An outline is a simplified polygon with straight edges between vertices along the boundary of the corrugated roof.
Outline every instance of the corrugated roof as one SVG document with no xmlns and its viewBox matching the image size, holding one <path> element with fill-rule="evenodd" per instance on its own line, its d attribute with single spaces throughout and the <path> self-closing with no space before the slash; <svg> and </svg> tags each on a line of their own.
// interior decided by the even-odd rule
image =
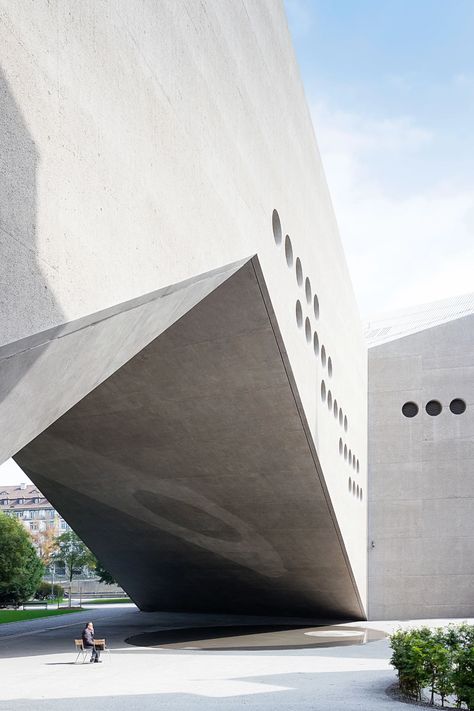
<svg viewBox="0 0 474 711">
<path fill-rule="evenodd" d="M 365 325 L 365 336 L 369 348 L 457 319 L 474 313 L 474 292 L 468 294 L 398 310 L 390 313 L 374 316 Z"/>
</svg>

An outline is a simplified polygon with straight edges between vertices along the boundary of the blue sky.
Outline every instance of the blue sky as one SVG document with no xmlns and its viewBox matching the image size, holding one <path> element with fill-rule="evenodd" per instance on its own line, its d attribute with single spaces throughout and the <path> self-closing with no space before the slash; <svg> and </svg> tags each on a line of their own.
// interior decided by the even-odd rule
<svg viewBox="0 0 474 711">
<path fill-rule="evenodd" d="M 361 311 L 365 315 L 447 297 L 474 290 L 474 45 L 474 2 L 465 0 L 285 0 L 288 20 L 347 257 Z"/>
</svg>

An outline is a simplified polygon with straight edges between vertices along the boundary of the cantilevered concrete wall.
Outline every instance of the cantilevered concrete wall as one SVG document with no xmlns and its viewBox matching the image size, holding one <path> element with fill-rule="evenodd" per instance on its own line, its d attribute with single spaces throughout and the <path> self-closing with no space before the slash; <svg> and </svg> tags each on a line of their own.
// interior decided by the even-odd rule
<svg viewBox="0 0 474 711">
<path fill-rule="evenodd" d="M 0 55 L 2 112 L 0 119 L 0 216 L 1 246 L 0 423 L 2 430 L 0 460 L 13 455 L 178 321 L 255 256 L 287 362 L 318 475 L 334 529 L 363 607 L 366 597 L 366 352 L 352 289 L 291 44 L 282 5 L 271 0 L 250 4 L 237 0 L 217 2 L 124 2 L 0 2 Z M 45 491 L 61 511 L 60 485 L 69 486 L 71 473 L 66 467 L 56 489 Z M 341 615 L 360 608 L 347 601 L 340 605 Z M 100 498 L 87 484 L 82 494 Z M 179 373 L 174 371 L 174 388 L 180 389 Z"/>
<path fill-rule="evenodd" d="M 369 348 L 369 612 L 372 619 L 454 617 L 472 617 L 474 613 L 474 475 L 474 315 L 469 315 Z"/>
</svg>

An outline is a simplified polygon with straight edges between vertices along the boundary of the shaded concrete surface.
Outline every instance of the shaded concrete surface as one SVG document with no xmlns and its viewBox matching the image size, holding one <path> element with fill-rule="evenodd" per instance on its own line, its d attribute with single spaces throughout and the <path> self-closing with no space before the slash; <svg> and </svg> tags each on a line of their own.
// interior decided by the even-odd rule
<svg viewBox="0 0 474 711">
<path fill-rule="evenodd" d="M 4 681 L 0 693 L 0 711 L 80 709 L 91 706 L 118 711 L 168 709 L 175 711 L 194 709 L 283 709 L 307 709 L 313 711 L 344 711 L 355 709 L 363 711 L 406 710 L 406 706 L 387 696 L 386 691 L 395 681 L 395 673 L 389 664 L 390 650 L 386 639 L 366 644 L 332 648 L 216 651 L 178 650 L 129 646 L 123 640 L 151 630 L 226 625 L 247 625 L 253 630 L 257 624 L 277 623 L 281 625 L 311 624 L 310 620 L 274 618 L 139 612 L 134 606 L 125 605 L 87 611 L 68 621 L 66 625 L 51 629 L 50 620 L 41 620 L 34 630 L 13 636 L 14 625 L 0 626 L 0 678 Z M 101 665 L 74 664 L 73 638 L 78 635 L 87 617 L 94 621 L 97 635 L 106 637 L 113 650 Z M 426 622 L 435 627 L 449 620 L 351 623 L 342 627 L 391 631 L 400 626 L 415 626 Z"/>
<path fill-rule="evenodd" d="M 18 463 L 142 609 L 187 610 L 217 612 L 309 615 L 327 619 L 360 619 L 365 613 L 316 452 L 299 404 L 298 395 L 282 345 L 269 312 L 269 299 L 252 259 L 15 456 Z"/>
</svg>

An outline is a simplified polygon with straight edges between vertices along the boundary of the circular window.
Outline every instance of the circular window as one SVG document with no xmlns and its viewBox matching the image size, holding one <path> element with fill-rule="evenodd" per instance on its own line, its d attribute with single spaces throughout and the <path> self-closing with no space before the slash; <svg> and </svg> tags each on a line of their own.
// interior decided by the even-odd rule
<svg viewBox="0 0 474 711">
<path fill-rule="evenodd" d="M 301 328 L 303 324 L 303 315 L 302 308 L 301 304 L 299 300 L 297 300 L 296 305 L 296 319 L 298 327 Z"/>
<path fill-rule="evenodd" d="M 332 361 L 331 357 L 329 357 L 327 363 L 328 369 L 328 373 L 329 377 L 332 377 L 333 372 Z"/>
<path fill-rule="evenodd" d="M 356 466 L 356 470 L 359 474 L 360 466 L 359 461 L 357 458 Z"/>
<path fill-rule="evenodd" d="M 343 450 L 343 442 L 341 437 L 339 440 L 339 453 L 342 454 Z"/>
<path fill-rule="evenodd" d="M 352 458 L 352 452 L 350 448 L 349 450 L 348 454 L 348 458 L 349 464 L 351 464 Z"/>
<path fill-rule="evenodd" d="M 402 407 L 402 412 L 405 417 L 410 418 L 414 417 L 418 414 L 419 410 L 418 406 L 416 403 L 412 402 L 406 402 Z"/>
<path fill-rule="evenodd" d="M 453 414 L 459 415 L 464 413 L 466 409 L 466 402 L 459 398 L 454 398 L 451 402 L 449 406 L 450 410 Z"/>
<path fill-rule="evenodd" d="M 293 251 L 291 241 L 289 235 L 286 235 L 285 240 L 285 254 L 286 260 L 288 267 L 292 267 L 293 263 Z"/>
<path fill-rule="evenodd" d="M 326 388 L 324 380 L 322 381 L 321 382 L 321 398 L 324 402 L 326 399 Z"/>
<path fill-rule="evenodd" d="M 356 468 L 356 460 L 355 455 L 353 455 L 352 464 L 354 471 Z"/>
<path fill-rule="evenodd" d="M 351 493 L 352 487 L 352 481 L 350 476 L 348 482 L 348 487 L 349 493 Z"/>
<path fill-rule="evenodd" d="M 363 496 L 362 487 L 360 490 L 360 500 L 362 501 Z"/>
<path fill-rule="evenodd" d="M 310 321 L 308 317 L 306 317 L 305 322 L 305 331 L 306 339 L 308 344 L 311 343 L 311 338 L 312 334 L 311 329 L 311 325 Z"/>
<path fill-rule="evenodd" d="M 315 293 L 313 300 L 313 306 L 314 314 L 316 319 L 319 319 L 319 301 L 317 296 Z"/>
<path fill-rule="evenodd" d="M 308 277 L 306 277 L 305 282 L 305 291 L 306 299 L 308 304 L 311 304 L 312 294 L 312 290 L 310 281 Z"/>
<path fill-rule="evenodd" d="M 319 356 L 319 340 L 317 332 L 315 331 L 313 335 L 313 347 L 316 358 L 317 357 Z"/>
<path fill-rule="evenodd" d="M 354 480 L 353 483 L 353 487 L 352 492 L 355 496 L 356 487 L 356 484 Z"/>
<path fill-rule="evenodd" d="M 280 246 L 282 242 L 282 230 L 279 215 L 275 208 L 272 215 L 272 224 L 274 239 L 277 246 Z"/>
<path fill-rule="evenodd" d="M 344 445 L 344 459 L 347 460 L 347 445 Z"/>
<path fill-rule="evenodd" d="M 332 408 L 332 394 L 330 390 L 329 389 L 327 397 L 327 401 L 328 409 L 331 410 Z"/>
<path fill-rule="evenodd" d="M 297 282 L 299 286 L 302 286 L 303 282 L 303 272 L 301 262 L 299 258 L 297 258 L 296 261 L 295 272 L 296 270 L 296 276 Z"/>
<path fill-rule="evenodd" d="M 334 401 L 333 412 L 335 418 L 337 419 L 338 413 L 338 406 L 336 398 Z"/>
<path fill-rule="evenodd" d="M 321 361 L 324 368 L 326 365 L 326 352 L 325 347 L 323 344 L 321 347 Z"/>
<path fill-rule="evenodd" d="M 340 408 L 339 413 L 339 423 L 342 427 L 343 421 L 343 412 L 342 408 Z"/>
<path fill-rule="evenodd" d="M 347 431 L 348 427 L 348 423 L 347 416 L 344 416 L 344 430 Z"/>
<path fill-rule="evenodd" d="M 426 404 L 425 409 L 428 415 L 432 416 L 436 416 L 440 414 L 442 410 L 442 406 L 440 402 L 435 400 L 431 400 Z"/>
</svg>

